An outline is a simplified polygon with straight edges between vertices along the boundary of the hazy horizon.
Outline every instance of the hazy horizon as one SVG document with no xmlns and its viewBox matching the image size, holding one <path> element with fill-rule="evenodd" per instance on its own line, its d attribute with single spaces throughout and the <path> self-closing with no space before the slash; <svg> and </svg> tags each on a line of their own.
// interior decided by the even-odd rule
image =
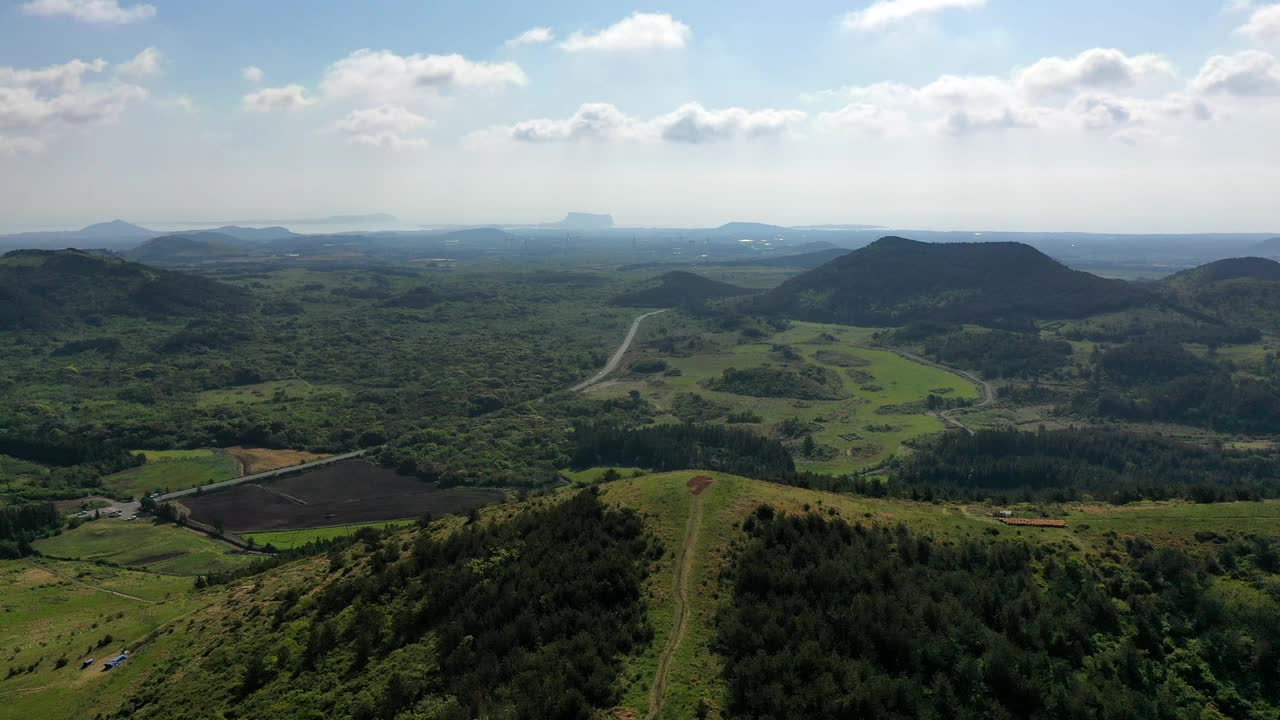
<svg viewBox="0 0 1280 720">
<path fill-rule="evenodd" d="M 1234 0 L 1014 3 L 997 0 L 826 0 L 798 5 L 690 3 L 646 9 L 618 1 L 527 5 L 389 1 L 375 13 L 298 0 L 206 4 L 124 0 L 8 0 L 0 8 L 0 210 L 7 228 L 73 227 L 118 217 L 142 224 L 206 218 L 305 217 L 364 211 L 393 213 L 407 225 L 552 222 L 570 208 L 612 213 L 620 226 L 707 227 L 738 219 L 784 225 L 853 222 L 900 228 L 1127 233 L 1276 232 L 1274 188 L 1280 186 L 1280 59 L 1280 4 Z"/>
</svg>

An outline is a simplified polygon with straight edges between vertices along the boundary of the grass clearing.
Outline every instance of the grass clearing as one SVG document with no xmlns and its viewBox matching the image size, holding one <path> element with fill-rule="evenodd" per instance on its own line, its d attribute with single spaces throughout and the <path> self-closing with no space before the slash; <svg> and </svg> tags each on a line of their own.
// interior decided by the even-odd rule
<svg viewBox="0 0 1280 720">
<path fill-rule="evenodd" d="M 646 474 L 650 471 L 643 468 L 631 467 L 594 467 L 576 471 L 567 470 L 562 473 L 572 480 L 574 487 L 582 487 L 595 484 L 603 481 L 606 474 L 611 470 L 616 471 L 620 478 L 628 478 L 638 474 Z"/>
<path fill-rule="evenodd" d="M 251 540 L 261 547 L 270 545 L 280 550 L 296 548 L 318 540 L 327 540 L 352 534 L 363 528 L 369 527 L 377 529 L 406 527 L 414 524 L 416 520 L 400 520 L 346 525 L 328 527 L 264 532 L 244 533 L 239 536 L 247 541 Z"/>
<path fill-rule="evenodd" d="M 691 392 L 736 411 L 748 410 L 761 417 L 763 422 L 747 426 L 763 431 L 793 416 L 815 427 L 814 441 L 830 449 L 834 456 L 821 459 L 796 458 L 799 469 L 835 474 L 850 473 L 877 465 L 901 449 L 904 443 L 916 437 L 944 430 L 944 424 L 918 407 L 931 393 L 950 398 L 977 399 L 980 391 L 971 382 L 950 372 L 916 363 L 887 351 L 864 347 L 872 338 L 875 329 L 811 323 L 794 323 L 792 328 L 757 344 L 729 344 L 733 340 L 721 335 L 719 348 L 687 357 L 662 356 L 679 374 L 647 377 L 629 376 L 589 391 L 596 395 L 620 397 L 635 389 L 662 410 L 670 413 L 674 396 Z M 703 384 L 722 375 L 727 368 L 744 369 L 783 364 L 773 351 L 773 345 L 788 345 L 807 363 L 824 367 L 839 375 L 846 400 L 804 400 L 770 397 L 752 397 L 707 389 Z M 658 421 L 676 421 L 672 415 L 666 415 Z"/>
<path fill-rule="evenodd" d="M 210 407 L 224 405 L 252 404 L 311 399 L 319 395 L 344 392 L 334 386 L 316 385 L 300 379 L 288 379 L 206 391 L 199 394 L 196 401 L 197 407 Z"/>
<path fill-rule="evenodd" d="M 155 492 L 179 490 L 239 477 L 239 466 L 235 458 L 218 451 L 202 449 L 196 450 L 145 451 L 148 460 L 147 464 L 104 477 L 103 482 L 112 493 L 118 496 L 140 497 Z"/>
<path fill-rule="evenodd" d="M 213 540 L 201 534 L 169 524 L 157 524 L 143 519 L 132 521 L 104 518 L 86 523 L 55 536 L 37 541 L 33 546 L 42 554 L 59 558 L 108 561 L 116 565 L 167 574 L 191 576 L 224 570 L 246 564 L 252 557 L 237 551 L 230 545 Z"/>
</svg>

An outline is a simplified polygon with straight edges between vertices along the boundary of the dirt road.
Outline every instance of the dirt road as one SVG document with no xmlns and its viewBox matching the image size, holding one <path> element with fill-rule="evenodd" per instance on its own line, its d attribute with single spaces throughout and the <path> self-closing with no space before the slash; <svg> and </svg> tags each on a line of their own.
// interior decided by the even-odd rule
<svg viewBox="0 0 1280 720">
<path fill-rule="evenodd" d="M 645 720 L 655 720 L 661 713 L 667 676 L 676 651 L 687 630 L 689 617 L 688 586 L 695 556 L 695 551 L 702 518 L 703 500 L 701 494 L 695 494 L 691 499 L 691 507 L 685 535 L 676 563 L 674 582 L 675 596 L 674 618 L 671 634 L 659 661 L 650 695 L 650 707 Z"/>
<path fill-rule="evenodd" d="M 154 604 L 154 601 L 100 587 L 86 583 L 62 572 L 41 564 L 30 558 L 26 558 L 30 563 L 38 568 L 75 584 L 80 585 L 101 592 L 111 594 L 116 596 L 146 604 Z"/>
<path fill-rule="evenodd" d="M 936 413 L 945 423 L 964 430 L 972 435 L 975 431 L 956 418 L 954 414 L 982 408 L 992 403 L 995 398 L 994 391 L 989 383 L 968 372 L 947 366 L 909 352 L 895 349 L 890 350 L 896 354 L 904 358 L 920 364 L 946 371 L 959 376 L 971 382 L 980 387 L 983 397 L 980 401 L 966 408 L 957 408 Z"/>
<path fill-rule="evenodd" d="M 617 368 L 633 341 L 643 320 L 654 315 L 666 312 L 666 310 L 658 310 L 641 315 L 635 318 L 623 342 L 601 370 L 590 378 L 570 388 L 570 392 L 580 392 L 600 382 Z"/>
</svg>

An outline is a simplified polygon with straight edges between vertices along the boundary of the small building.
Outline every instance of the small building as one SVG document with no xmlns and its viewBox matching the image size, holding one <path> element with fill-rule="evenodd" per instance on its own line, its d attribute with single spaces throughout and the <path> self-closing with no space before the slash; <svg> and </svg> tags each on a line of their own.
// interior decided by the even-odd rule
<svg viewBox="0 0 1280 720">
<path fill-rule="evenodd" d="M 94 658 L 89 658 L 84 660 L 82 664 L 80 669 L 84 669 L 94 664 L 95 660 Z"/>
<path fill-rule="evenodd" d="M 125 662 L 128 658 L 128 653 L 125 652 L 105 662 L 103 666 L 103 671 L 109 670 Z"/>
<path fill-rule="evenodd" d="M 1013 512 L 1009 510 L 997 510 L 992 515 L 998 518 L 1009 518 L 1013 517 Z"/>
</svg>

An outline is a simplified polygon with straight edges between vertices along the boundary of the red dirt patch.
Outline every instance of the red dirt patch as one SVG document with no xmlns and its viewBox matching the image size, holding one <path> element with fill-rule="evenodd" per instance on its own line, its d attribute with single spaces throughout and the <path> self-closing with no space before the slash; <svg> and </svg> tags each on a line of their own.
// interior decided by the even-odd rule
<svg viewBox="0 0 1280 720">
<path fill-rule="evenodd" d="M 692 495 L 699 495 L 709 486 L 713 483 L 713 479 L 707 476 L 695 476 L 688 481 L 687 485 Z"/>
</svg>

